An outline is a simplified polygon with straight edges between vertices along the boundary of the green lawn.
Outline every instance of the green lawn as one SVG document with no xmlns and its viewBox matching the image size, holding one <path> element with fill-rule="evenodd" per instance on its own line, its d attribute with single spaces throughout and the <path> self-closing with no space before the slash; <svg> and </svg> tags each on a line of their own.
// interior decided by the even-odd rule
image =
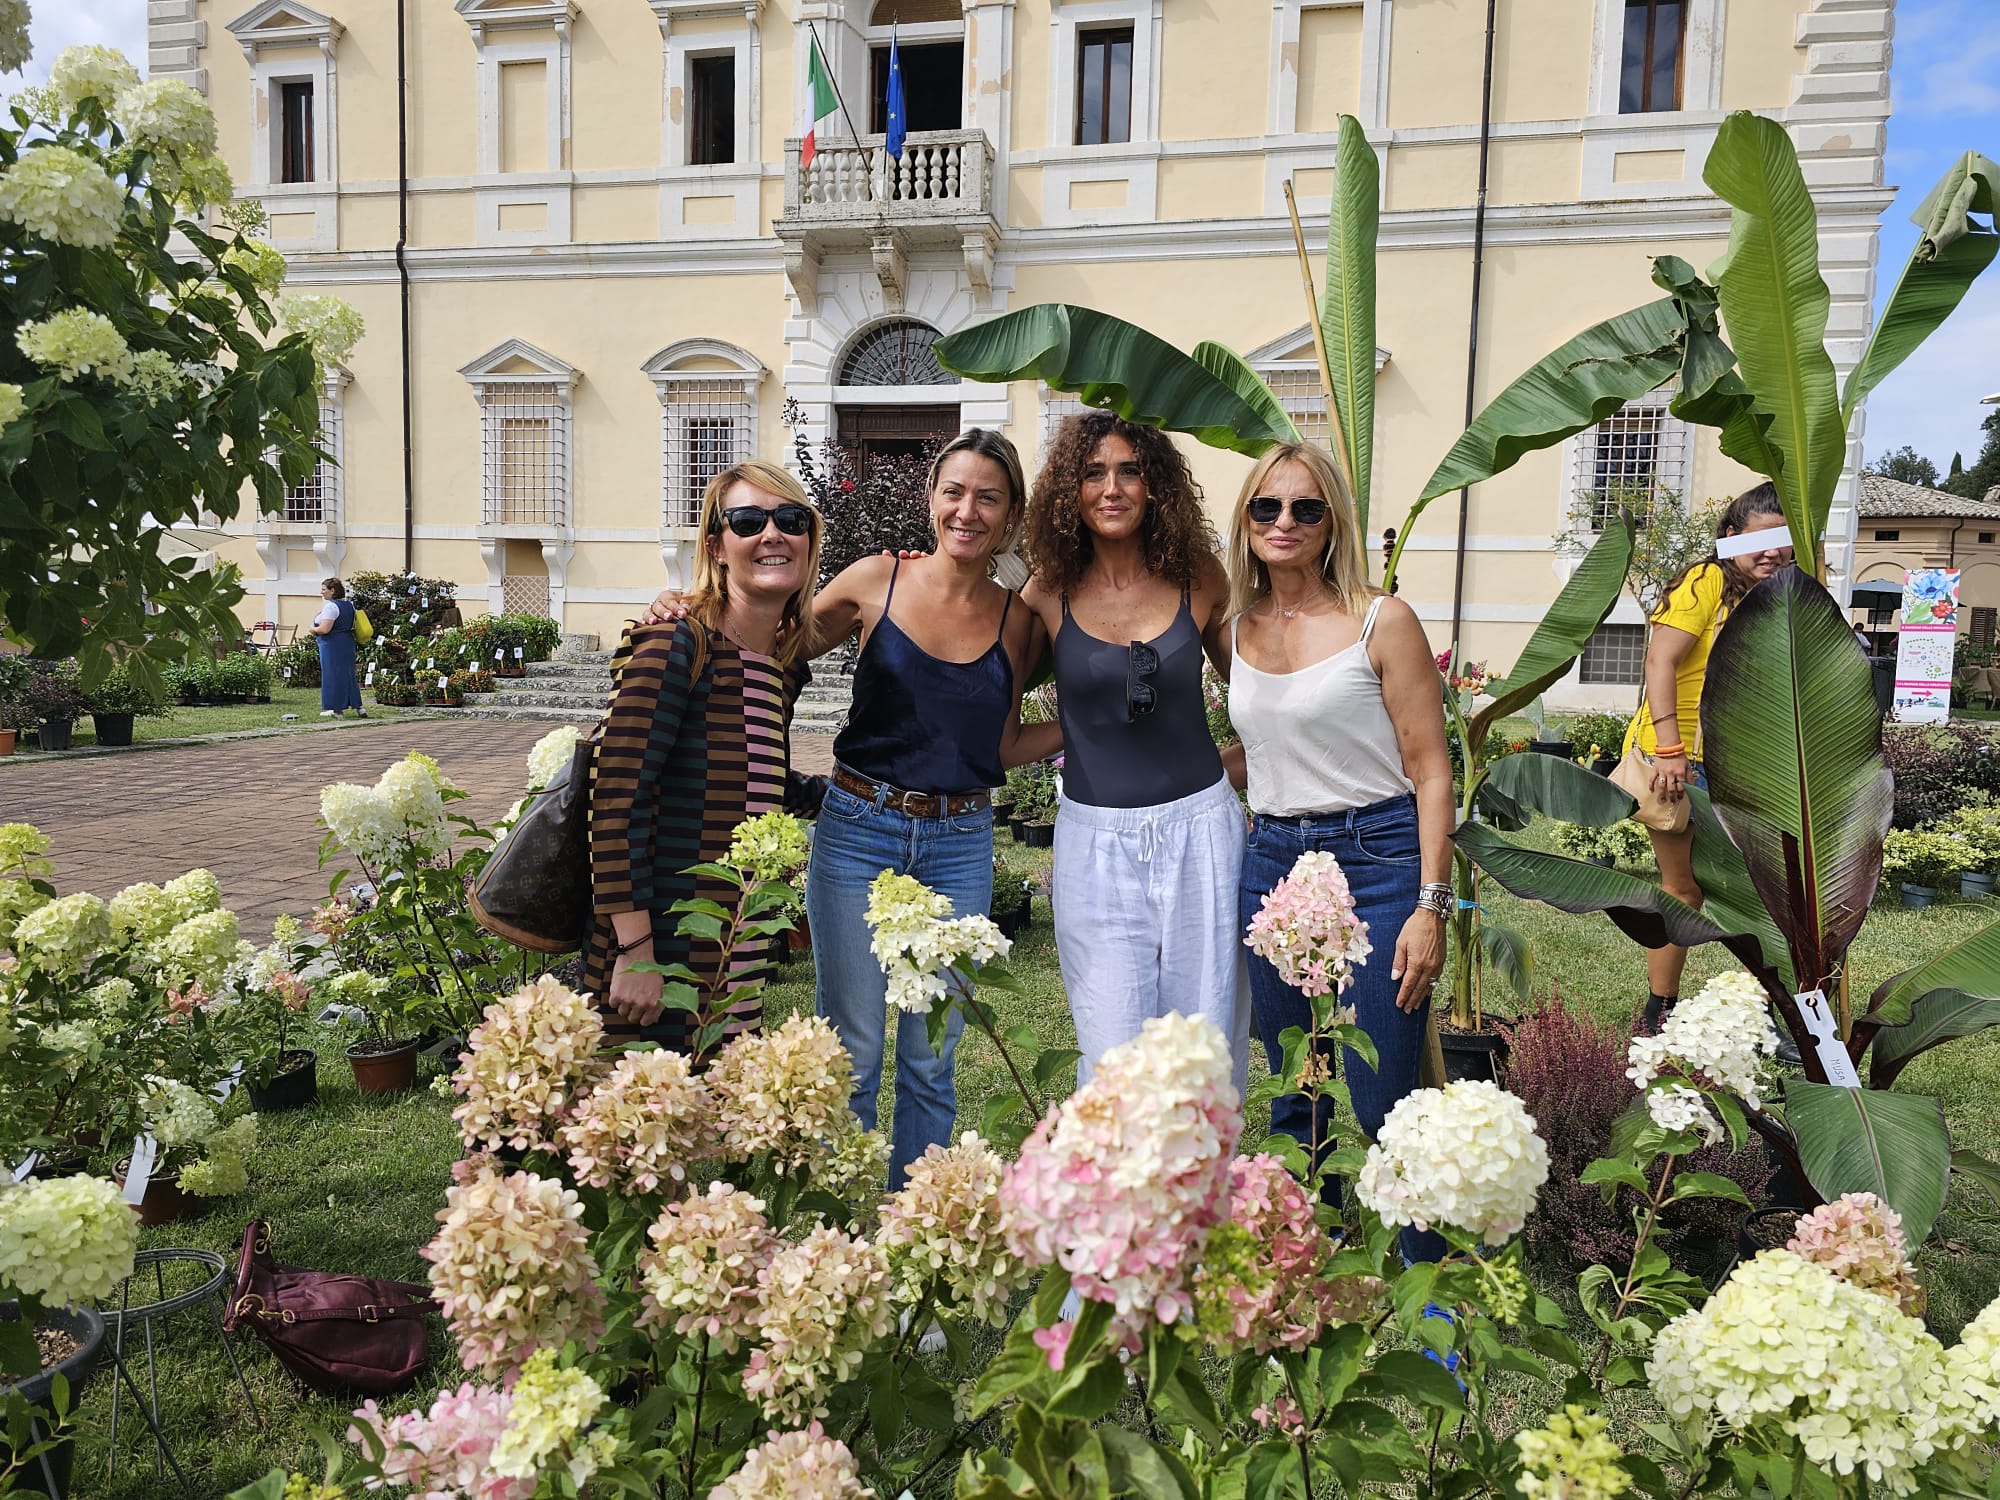
<svg viewBox="0 0 2000 1500">
<path fill-rule="evenodd" d="M 425 1090 L 390 1099 L 358 1096 L 341 1053 L 342 1037 L 329 1033 L 319 1038 L 321 1103 L 307 1111 L 265 1118 L 250 1191 L 215 1204 L 203 1219 L 146 1232 L 147 1245 L 197 1245 L 233 1256 L 244 1223 L 254 1215 L 272 1221 L 280 1261 L 421 1281 L 425 1268 L 416 1251 L 430 1238 L 458 1147 L 447 1101 Z M 167 1328 L 158 1355 L 163 1419 L 199 1496 L 219 1495 L 280 1463 L 317 1470 L 313 1428 L 343 1433 L 350 1404 L 307 1395 L 260 1346 L 247 1342 L 240 1352 L 266 1427 L 253 1425 L 213 1337 L 186 1315 Z M 1573 918 L 1499 894 L 1490 902 L 1497 918 L 1522 928 L 1535 946 L 1538 988 L 1559 987 L 1566 1002 L 1613 1021 L 1627 1019 L 1645 993 L 1641 953 L 1602 918 Z M 1918 1267 L 1931 1290 L 1930 1323 L 1946 1339 L 1990 1298 L 2000 1275 L 2000 1228 L 1988 1204 L 1956 1188 Z M 1952 1043 L 1910 1069 L 1904 1088 L 1941 1096 L 1960 1145 L 2000 1152 L 2000 1038 Z M 1859 990 L 1993 919 L 1993 902 L 1912 912 L 1877 906 L 1855 951 Z M 147 1500 L 172 1493 L 155 1480 L 142 1431 L 127 1412 L 117 1478 L 104 1482 L 110 1386 L 100 1377 L 86 1403 L 78 1489 L 83 1495 Z M 1067 1045 L 1071 1035 L 1045 899 L 1036 898 L 1035 921 L 1014 950 L 1023 993 L 1003 1001 L 1009 1022 L 1027 1021 L 1047 1045 Z M 960 1119 L 976 1125 L 983 1101 L 1003 1090 L 1004 1072 L 987 1038 L 969 1030 L 959 1053 Z M 802 961 L 783 970 L 768 995 L 773 1017 L 811 1007 L 811 966 Z M 396 1409 L 428 1402 L 437 1385 L 460 1379 L 447 1337 L 439 1332 L 424 1387 L 395 1401 Z M 1695 953 L 1689 979 L 1696 983 L 1728 962 L 1719 949 Z M 1010 849 L 1010 857 L 1047 877 L 1048 853 Z M 1574 1307 L 1573 1294 L 1544 1275 L 1551 1290 Z M 1265 1121 L 1252 1119 L 1245 1142 L 1259 1140 Z M 1263 1076 L 1261 1051 L 1253 1053 L 1252 1078 Z"/>
<path fill-rule="evenodd" d="M 134 727 L 135 742 L 174 740 L 206 735 L 280 729 L 321 724 L 319 688 L 295 688 L 280 684 L 274 687 L 271 702 L 194 707 L 173 706 L 165 716 L 137 718 Z M 75 748 L 95 747 L 97 740 L 92 720 L 87 716 L 74 724 L 73 741 Z M 370 702 L 367 706 L 370 718 L 396 718 L 425 710 L 383 708 Z M 37 753 L 23 745 L 16 754 L 31 755 Z M 361 723 L 348 715 L 339 724 Z"/>
</svg>

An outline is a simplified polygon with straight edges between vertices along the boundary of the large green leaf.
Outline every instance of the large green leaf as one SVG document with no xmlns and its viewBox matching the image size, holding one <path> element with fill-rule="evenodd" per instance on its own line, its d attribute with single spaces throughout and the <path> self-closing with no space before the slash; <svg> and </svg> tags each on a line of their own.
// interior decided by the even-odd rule
<svg viewBox="0 0 2000 1500">
<path fill-rule="evenodd" d="M 1742 856 L 1717 817 L 1706 791 L 1689 787 L 1690 825 L 1693 831 L 1692 864 L 1695 878 L 1704 895 L 1702 910 L 1724 928 L 1754 935 L 1764 956 L 1780 978 L 1787 993 L 1796 993 L 1788 947 L 1757 891 Z"/>
<path fill-rule="evenodd" d="M 1897 1211 L 1912 1244 L 1922 1243 L 1944 1202 L 1952 1152 L 1943 1113 L 1936 1099 L 1872 1089 L 1848 1088 L 1793 1079 L 1785 1087 L 1786 1119 L 1797 1139 L 1800 1157 L 1812 1187 L 1828 1202 L 1846 1193 L 1872 1192 Z"/>
<path fill-rule="evenodd" d="M 1874 1036 L 1870 1072 L 1871 1087 L 1890 1088 L 1907 1065 L 1924 1052 L 1949 1040 L 1978 1033 L 2000 1024 L 2000 996 L 1971 994 L 1955 987 L 1931 990 L 1912 1004 L 1908 1021 L 1900 1025 L 1882 1027 Z"/>
<path fill-rule="evenodd" d="M 1781 460 L 1771 477 L 1777 486 L 1799 559 L 1817 573 L 1817 547 L 1844 461 L 1845 425 L 1837 398 L 1835 369 L 1824 345 L 1831 297 L 1820 273 L 1816 211 L 1786 130 L 1774 121 L 1740 111 L 1725 118 L 1704 168 L 1704 182 L 1735 209 L 1727 252 L 1715 277 L 1728 338 L 1759 413 L 1769 415 L 1768 441 Z"/>
<path fill-rule="evenodd" d="M 1850 374 L 1842 399 L 1843 420 L 1848 419 L 1868 393 L 1944 322 L 2000 249 L 2000 235 L 1968 218 L 1971 212 L 1993 218 L 2000 205 L 2000 164 L 1969 150 L 1945 173 L 1911 218 L 1921 231 L 1895 289 L 1876 324 L 1860 362 Z"/>
<path fill-rule="evenodd" d="M 1488 876 L 1515 896 L 1544 902 L 1573 914 L 1602 912 L 1629 937 L 1647 948 L 1720 942 L 1755 973 L 1766 968 L 1755 936 L 1729 931 L 1702 912 L 1686 905 L 1652 882 L 1632 874 L 1518 845 L 1482 825 L 1467 823 L 1453 835 L 1455 844 Z"/>
<path fill-rule="evenodd" d="M 1816 579 L 1790 566 L 1754 588 L 1732 611 L 1711 648 L 1700 709 L 1704 763 L 1714 810 L 1744 859 L 1752 882 L 1786 941 L 1800 985 L 1824 984 L 1858 931 L 1880 879 L 1882 846 L 1892 815 L 1893 780 L 1881 757 L 1881 731 L 1866 660 L 1840 608 Z"/>
<path fill-rule="evenodd" d="M 1264 421 L 1276 432 L 1294 424 L 1276 395 L 1250 365 L 1227 346 L 1211 341 L 1196 344 L 1191 356 L 1196 363 L 1229 388 L 1243 401 L 1261 414 Z"/>
<path fill-rule="evenodd" d="M 1533 960 L 1531 948 L 1524 934 L 1512 927 L 1489 920 L 1482 920 L 1478 927 L 1479 945 L 1487 963 L 1506 980 L 1518 999 L 1525 1005 L 1530 999 L 1533 977 Z"/>
<path fill-rule="evenodd" d="M 1417 504 L 1504 472 L 1527 453 L 1549 447 L 1615 413 L 1623 404 L 1658 387 L 1679 370 L 1685 319 L 1678 300 L 1668 296 L 1589 327 L 1534 364 L 1488 404 L 1455 443 L 1424 486 Z"/>
<path fill-rule="evenodd" d="M 1362 535 L 1367 536 L 1371 482 L 1376 370 L 1376 257 L 1379 223 L 1380 167 L 1358 120 L 1345 114 L 1340 117 L 1320 318 L 1334 398 L 1335 429 L 1352 489 Z"/>
<path fill-rule="evenodd" d="M 1504 756 L 1491 764 L 1488 784 L 1515 803 L 1567 823 L 1603 828 L 1629 817 L 1636 808 L 1635 799 L 1618 786 L 1570 760 L 1556 756 L 1529 753 Z"/>
<path fill-rule="evenodd" d="M 1919 1001 L 1933 991 L 1950 988 L 1980 999 L 2000 999 L 2000 922 L 1983 927 L 1961 942 L 1918 965 L 1894 975 L 1882 983 L 1872 994 L 1866 1016 L 1886 1026 L 1896 1026 L 1913 1014 Z"/>
<path fill-rule="evenodd" d="M 1564 675 L 1617 602 L 1622 591 L 1633 550 L 1634 529 L 1631 517 L 1621 508 L 1576 568 L 1542 618 L 1509 675 L 1491 680 L 1487 689 L 1492 701 L 1473 718 L 1467 729 L 1475 745 L 1482 744 L 1492 725 L 1518 711 Z"/>
<path fill-rule="evenodd" d="M 1247 400 L 1228 379 L 1142 328 L 1092 309 L 1062 304 L 1037 304 L 967 328 L 939 340 L 933 348 L 942 366 L 968 379 L 999 382 L 1039 377 L 1053 389 L 1077 394 L 1085 404 L 1110 409 L 1126 419 L 1189 434 L 1205 444 L 1254 456 L 1277 443 L 1297 441 L 1300 434 L 1267 390 L 1259 400 Z M 1239 359 L 1230 369 L 1238 380 L 1249 371 Z"/>
</svg>

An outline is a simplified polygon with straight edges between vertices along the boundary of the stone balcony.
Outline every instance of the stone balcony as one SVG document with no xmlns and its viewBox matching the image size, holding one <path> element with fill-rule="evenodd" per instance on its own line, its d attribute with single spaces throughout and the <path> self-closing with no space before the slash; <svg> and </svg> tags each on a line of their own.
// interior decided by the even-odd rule
<svg viewBox="0 0 2000 1500">
<path fill-rule="evenodd" d="M 901 309 L 910 248 L 952 246 L 961 252 L 974 294 L 983 301 L 988 294 L 999 229 L 992 202 L 994 149 L 983 130 L 910 132 L 901 156 L 889 158 L 881 135 L 831 140 L 820 147 L 809 165 L 801 163 L 801 142 L 787 141 L 784 213 L 774 227 L 785 248 L 786 271 L 794 294 L 809 305 L 817 300 L 817 273 L 822 256 L 829 251 L 868 250 L 892 311 Z"/>
</svg>

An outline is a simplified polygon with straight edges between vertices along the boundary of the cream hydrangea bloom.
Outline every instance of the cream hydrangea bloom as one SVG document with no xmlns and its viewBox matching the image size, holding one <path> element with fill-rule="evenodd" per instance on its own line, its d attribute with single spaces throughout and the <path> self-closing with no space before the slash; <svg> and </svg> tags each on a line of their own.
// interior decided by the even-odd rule
<svg viewBox="0 0 2000 1500">
<path fill-rule="evenodd" d="M 767 1442 L 746 1452 L 741 1467 L 711 1490 L 707 1500 L 873 1500 L 875 1492 L 862 1484 L 858 1463 L 843 1442 L 827 1436 L 817 1420 L 804 1430 L 785 1433 L 771 1431 Z"/>
<path fill-rule="evenodd" d="M 884 1203 L 877 1241 L 890 1253 L 897 1301 L 913 1306 L 935 1282 L 949 1304 L 964 1308 L 971 1316 L 998 1328 L 1005 1325 L 1010 1296 L 1029 1280 L 1029 1267 L 1008 1248 L 1001 1215 L 1000 1190 L 1006 1164 L 978 1134 L 966 1131 L 951 1148 L 932 1143 L 923 1156 L 909 1165 L 905 1185 Z"/>
<path fill-rule="evenodd" d="M 132 1270 L 139 1234 L 139 1222 L 116 1185 L 99 1177 L 71 1176 L 0 1186 L 0 1286 L 54 1305 L 71 1305 L 108 1297 Z"/>
<path fill-rule="evenodd" d="M 283 254 L 266 241 L 252 238 L 242 238 L 222 253 L 221 259 L 225 265 L 245 272 L 259 289 L 267 293 L 274 293 L 282 287 L 288 273 L 288 266 Z"/>
<path fill-rule="evenodd" d="M 161 1148 L 171 1150 L 178 1147 L 199 1145 L 207 1141 L 218 1130 L 218 1118 L 212 1100 L 190 1086 L 172 1078 L 154 1077 L 148 1079 L 143 1111 L 148 1127 Z"/>
<path fill-rule="evenodd" d="M 248 1162 L 256 1146 L 258 1120 L 255 1114 L 245 1114 L 212 1133 L 203 1144 L 203 1157 L 182 1169 L 177 1184 L 187 1192 L 206 1197 L 230 1196 L 245 1191 L 248 1185 Z"/>
<path fill-rule="evenodd" d="M 826 1414 L 824 1388 L 854 1377 L 870 1344 L 885 1336 L 894 1322 L 889 1297 L 890 1275 L 887 1250 L 871 1242 L 853 1239 L 840 1229 L 822 1223 L 798 1243 L 782 1247 L 758 1270 L 758 1302 L 752 1317 L 756 1343 L 742 1378 L 745 1394 L 758 1401 L 769 1419 L 795 1421 Z"/>
<path fill-rule="evenodd" d="M 871 883 L 865 919 L 872 930 L 871 948 L 887 979 L 886 991 L 889 1002 L 905 1012 L 925 1013 L 948 992 L 944 972 L 968 960 L 981 964 L 1008 955 L 1012 943 L 987 916 L 968 916 L 952 920 L 950 899 L 929 890 L 914 878 L 885 870 Z"/>
<path fill-rule="evenodd" d="M 114 243 L 125 204 L 125 193 L 93 156 L 67 147 L 44 143 L 24 152 L 14 164 L 0 174 L 0 217 L 21 225 L 35 235 L 59 244 L 82 247 L 102 247 Z"/>
<path fill-rule="evenodd" d="M 173 357 L 160 350 L 143 350 L 134 355 L 128 385 L 133 394 L 146 401 L 157 403 L 179 393 L 183 378 L 180 365 Z"/>
<path fill-rule="evenodd" d="M 562 725 L 539 739 L 531 749 L 527 758 L 528 786 L 532 790 L 548 787 L 561 771 L 571 764 L 581 732 L 577 725 Z"/>
<path fill-rule="evenodd" d="M 25 410 L 25 401 L 23 389 L 19 384 L 11 382 L 0 382 L 0 430 L 20 419 Z"/>
<path fill-rule="evenodd" d="M 89 892 L 79 892 L 46 902 L 20 918 L 13 934 L 13 950 L 22 963 L 59 977 L 80 974 L 98 954 L 114 942 L 106 904 Z"/>
<path fill-rule="evenodd" d="M 641 1327 L 668 1325 L 681 1337 L 700 1334 L 714 1340 L 724 1353 L 733 1352 L 751 1332 L 758 1302 L 758 1274 L 780 1243 L 763 1215 L 764 1202 L 725 1182 L 710 1182 L 706 1192 L 669 1205 L 647 1232 L 652 1247 L 640 1253 L 637 1268 L 644 1304 L 635 1322 Z"/>
<path fill-rule="evenodd" d="M 1768 1017 L 1768 1001 L 1762 986 L 1744 970 L 1715 975 L 1694 996 L 1677 1003 L 1656 1035 L 1635 1037 L 1629 1047 L 1627 1077 L 1642 1090 L 1666 1072 L 1675 1071 L 1738 1094 L 1751 1109 L 1760 1107 L 1762 1061 L 1776 1052 L 1777 1037 Z"/>
<path fill-rule="evenodd" d="M 1700 1092 L 1684 1084 L 1671 1084 L 1648 1092 L 1646 1102 L 1649 1115 L 1655 1124 L 1666 1131 L 1698 1133 L 1708 1145 L 1719 1144 L 1726 1132 Z"/>
<path fill-rule="evenodd" d="M 211 992 L 218 991 L 224 974 L 236 960 L 241 939 L 237 916 L 226 910 L 212 910 L 199 913 L 179 923 L 147 949 L 163 983 L 178 989 L 197 984 Z"/>
<path fill-rule="evenodd" d="M 1959 1343 L 1945 1353 L 1947 1370 L 1963 1401 L 1967 1424 L 1975 1431 L 1989 1434 L 2000 1425 L 2000 1299 L 1994 1300 L 1963 1328 Z"/>
<path fill-rule="evenodd" d="M 206 98 L 179 79 L 163 78 L 136 84 L 117 95 L 113 112 L 128 139 L 136 145 L 179 157 L 203 158 L 213 154 L 216 144 L 216 122 Z"/>
<path fill-rule="evenodd" d="M 774 1030 L 743 1033 L 723 1048 L 706 1076 L 717 1103 L 719 1126 L 727 1155 L 739 1161 L 767 1151 L 781 1167 L 797 1167 L 817 1157 L 824 1143 L 845 1132 L 852 1081 L 852 1061 L 830 1025 L 818 1016 L 794 1015 Z"/>
<path fill-rule="evenodd" d="M 320 817 L 339 843 L 363 861 L 377 865 L 392 863 L 398 856 L 402 826 L 392 806 L 374 788 L 351 783 L 333 783 L 321 789 Z"/>
<path fill-rule="evenodd" d="M 15 878 L 0 879 L 0 948 L 11 947 L 17 925 L 22 918 L 44 905 L 51 899 L 28 880 Z"/>
<path fill-rule="evenodd" d="M 1918 1283 L 1908 1257 L 1908 1247 L 1900 1216 L 1876 1195 L 1864 1192 L 1843 1195 L 1801 1217 L 1785 1249 L 1823 1265 L 1854 1286 L 1885 1296 L 1914 1318 L 1922 1316 L 1927 1301 L 1924 1288 Z"/>
<path fill-rule="evenodd" d="M 284 298 L 280 309 L 286 326 L 307 339 L 319 364 L 326 367 L 344 363 L 365 332 L 365 323 L 360 313 L 341 298 L 329 295 L 301 294 Z"/>
<path fill-rule="evenodd" d="M 1618 1462 L 1624 1455 L 1619 1446 L 1605 1435 L 1609 1426 L 1608 1418 L 1573 1404 L 1550 1416 L 1541 1427 L 1524 1430 L 1515 1435 L 1524 1470 L 1517 1483 L 1524 1500 L 1614 1500 L 1631 1486 L 1631 1476 Z"/>
<path fill-rule="evenodd" d="M 685 1054 L 666 1049 L 623 1053 L 599 1082 L 587 1092 L 555 1133 L 579 1184 L 650 1194 L 687 1179 L 689 1165 L 707 1155 L 713 1142 L 714 1104 L 704 1078 L 693 1072 Z"/>
<path fill-rule="evenodd" d="M 131 379 L 132 354 L 122 334 L 104 315 L 85 309 L 73 308 L 60 311 L 41 321 L 23 324 L 17 334 L 17 346 L 30 358 L 55 370 L 65 380 L 74 380 L 85 374 L 93 374 L 119 385 Z M 10 216 L 4 206 L 4 193 L 0 193 L 0 213 Z M 4 189 L 6 177 L 0 177 L 0 189 Z"/>
<path fill-rule="evenodd" d="M 72 110 L 86 100 L 93 99 L 108 109 L 124 91 L 140 84 L 139 74 L 126 57 L 115 48 L 99 45 L 78 45 L 65 49 L 56 57 L 47 84 L 64 110 Z"/>
<path fill-rule="evenodd" d="M 442 792 L 458 790 L 438 769 L 435 761 L 417 751 L 385 769 L 374 790 L 400 824 L 400 833 L 420 855 L 433 856 L 443 853 L 451 841 L 452 833 L 445 814 Z"/>
<path fill-rule="evenodd" d="M 167 882 L 162 891 L 174 905 L 182 921 L 220 909 L 222 903 L 221 890 L 217 877 L 205 868 L 195 868 Z"/>
<path fill-rule="evenodd" d="M 602 1077 L 607 1064 L 596 1055 L 603 1039 L 602 1018 L 588 998 L 569 989 L 551 975 L 545 975 L 485 1009 L 481 1022 L 470 1032 L 468 1049 L 453 1082 L 463 1101 L 452 1111 L 467 1145 L 529 1150 L 556 1143 L 559 1132 L 578 1102 Z"/>
<path fill-rule="evenodd" d="M 777 810 L 741 821 L 734 829 L 726 863 L 748 871 L 754 881 L 787 881 L 807 864 L 810 849 L 803 822 L 793 815 Z"/>
<path fill-rule="evenodd" d="M 570 1477 L 579 1488 L 610 1455 L 615 1444 L 608 1433 L 578 1440 L 603 1406 L 606 1396 L 595 1380 L 581 1370 L 556 1368 L 554 1351 L 543 1348 L 529 1358 L 514 1385 L 506 1425 L 491 1449 L 489 1461 L 493 1473 L 507 1479 L 529 1479 L 539 1476 L 552 1460 L 562 1460 Z"/>
<path fill-rule="evenodd" d="M 1798 1440 L 1809 1462 L 1842 1475 L 1861 1473 L 1899 1495 L 1915 1488 L 1918 1466 L 1963 1437 L 1963 1411 L 1946 1376 L 1943 1352 L 1921 1324 L 1884 1297 L 1854 1287 L 1824 1267 L 1786 1250 L 1767 1251 L 1742 1265 L 1707 1304 L 1674 1320 L 1659 1334 L 1647 1366 L 1649 1384 L 1670 1415 L 1683 1422 L 1705 1420 L 1739 1432 L 1757 1427 Z"/>
<path fill-rule="evenodd" d="M 1427 1229 L 1447 1224 L 1479 1235 L 1487 1245 L 1498 1245 L 1519 1232 L 1548 1174 L 1548 1153 L 1533 1121 L 1517 1097 L 1484 1080 L 1468 1080 L 1408 1094 L 1392 1108 L 1356 1182 L 1357 1198 L 1389 1224 Z"/>
</svg>

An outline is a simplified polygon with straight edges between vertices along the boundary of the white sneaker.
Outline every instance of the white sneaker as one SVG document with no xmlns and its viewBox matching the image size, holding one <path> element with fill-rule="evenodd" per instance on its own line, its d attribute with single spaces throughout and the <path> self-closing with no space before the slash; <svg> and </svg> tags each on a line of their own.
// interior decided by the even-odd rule
<svg viewBox="0 0 2000 1500">
<path fill-rule="evenodd" d="M 322 710 L 319 716 L 324 719 L 338 718 L 338 712 L 329 710 Z"/>
</svg>

